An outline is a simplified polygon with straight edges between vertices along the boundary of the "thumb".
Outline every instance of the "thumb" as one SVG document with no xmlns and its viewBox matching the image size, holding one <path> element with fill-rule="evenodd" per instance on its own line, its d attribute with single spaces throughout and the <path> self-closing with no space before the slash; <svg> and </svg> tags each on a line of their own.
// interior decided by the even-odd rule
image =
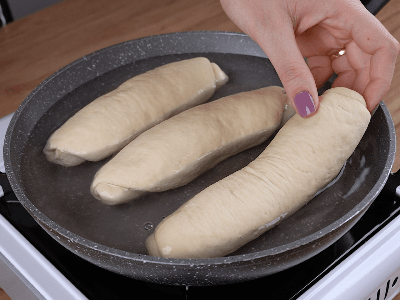
<svg viewBox="0 0 400 300">
<path fill-rule="evenodd" d="M 293 27 L 290 17 L 286 14 L 288 20 L 285 22 L 281 19 L 278 26 L 268 26 L 261 36 L 254 38 L 269 58 L 275 69 L 293 106 L 302 118 L 311 116 L 317 111 L 319 104 L 318 94 L 316 84 L 313 76 L 302 55 L 295 38 Z"/>
</svg>

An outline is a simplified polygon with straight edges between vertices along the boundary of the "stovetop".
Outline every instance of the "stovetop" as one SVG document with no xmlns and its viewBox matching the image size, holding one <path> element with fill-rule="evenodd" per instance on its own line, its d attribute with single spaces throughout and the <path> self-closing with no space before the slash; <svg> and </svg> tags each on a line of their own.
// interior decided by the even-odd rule
<svg viewBox="0 0 400 300">
<path fill-rule="evenodd" d="M 82 259 L 63 247 L 46 233 L 35 221 L 17 200 L 9 187 L 4 186 L 5 196 L 0 199 L 0 213 L 69 280 L 89 299 L 126 299 L 127 294 L 145 293 L 149 299 L 158 296 L 172 296 L 176 299 L 198 299 L 222 293 L 226 296 L 248 296 L 250 292 L 254 300 L 258 297 L 265 299 L 266 291 L 269 299 L 295 299 L 383 228 L 387 224 L 400 214 L 400 202 L 394 191 L 400 181 L 400 174 L 392 174 L 383 190 L 358 223 L 340 239 L 322 252 L 302 263 L 279 273 L 262 278 L 246 282 L 220 286 L 199 287 L 169 286 L 154 284 L 132 279 L 106 270 L 96 266 Z M 0 175 L 2 186 L 5 179 L 5 174 Z"/>
</svg>

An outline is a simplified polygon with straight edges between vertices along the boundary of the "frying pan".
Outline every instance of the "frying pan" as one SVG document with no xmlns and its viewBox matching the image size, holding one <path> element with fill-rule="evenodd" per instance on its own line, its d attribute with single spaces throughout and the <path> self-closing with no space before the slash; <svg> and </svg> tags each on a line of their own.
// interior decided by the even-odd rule
<svg viewBox="0 0 400 300">
<path fill-rule="evenodd" d="M 147 256 L 144 242 L 161 220 L 203 189 L 246 165 L 260 154 L 272 138 L 261 145 L 250 149 L 225 160 L 186 186 L 165 192 L 149 194 L 135 201 L 117 206 L 107 206 L 96 200 L 90 194 L 89 187 L 94 174 L 108 159 L 98 162 L 88 162 L 75 167 L 67 168 L 48 162 L 42 151 L 49 135 L 81 108 L 101 95 L 112 90 L 131 77 L 166 63 L 198 56 L 204 56 L 217 63 L 229 76 L 229 82 L 214 94 L 210 101 L 232 94 L 271 85 L 282 85 L 271 63 L 257 44 L 244 34 L 223 32 L 186 32 L 147 37 L 118 44 L 87 55 L 61 69 L 40 84 L 23 102 L 14 115 L 7 131 L 4 148 L 6 172 L 12 187 L 20 202 L 39 224 L 56 240 L 72 252 L 90 262 L 111 271 L 144 281 L 163 284 L 196 286 L 226 284 L 249 280 L 275 273 L 295 265 L 315 255 L 336 241 L 358 221 L 379 193 L 388 178 L 395 154 L 395 129 L 388 110 L 382 102 L 378 107 L 362 140 L 335 180 L 304 207 L 274 228 L 230 255 L 225 257 L 208 259 L 172 259 Z"/>
</svg>

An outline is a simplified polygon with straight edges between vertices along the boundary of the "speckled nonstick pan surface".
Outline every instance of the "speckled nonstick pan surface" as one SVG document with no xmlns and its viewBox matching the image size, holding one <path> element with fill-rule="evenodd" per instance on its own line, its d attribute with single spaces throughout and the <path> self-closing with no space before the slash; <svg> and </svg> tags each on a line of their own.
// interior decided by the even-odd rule
<svg viewBox="0 0 400 300">
<path fill-rule="evenodd" d="M 214 95 L 210 101 L 235 93 L 273 85 L 282 85 L 272 65 L 257 45 L 244 34 L 220 32 L 187 32 L 148 37 L 119 44 L 83 57 L 58 71 L 43 82 L 25 99 L 13 117 L 7 132 L 4 149 L 4 156 L 7 174 L 18 199 L 41 226 L 56 240 L 75 254 L 103 268 L 137 279 L 164 284 L 208 285 L 225 284 L 248 280 L 275 273 L 297 264 L 320 252 L 338 239 L 356 223 L 377 196 L 387 180 L 394 159 L 395 149 L 395 134 L 393 122 L 385 105 L 381 104 L 373 117 L 366 134 L 334 183 L 296 213 L 262 236 L 226 257 L 209 259 L 170 259 L 147 256 L 144 244 L 146 239 L 162 219 L 203 189 L 246 165 L 260 154 L 270 141 L 241 153 L 224 161 L 186 186 L 166 192 L 149 194 L 135 201 L 117 206 L 108 206 L 99 202 L 90 195 L 89 187 L 94 174 L 108 159 L 96 163 L 88 162 L 76 167 L 66 168 L 48 162 L 42 152 L 49 135 L 81 108 L 99 96 L 112 90 L 131 77 L 160 65 L 175 61 L 198 56 L 204 56 L 217 63 L 229 76 L 229 82 Z"/>
</svg>

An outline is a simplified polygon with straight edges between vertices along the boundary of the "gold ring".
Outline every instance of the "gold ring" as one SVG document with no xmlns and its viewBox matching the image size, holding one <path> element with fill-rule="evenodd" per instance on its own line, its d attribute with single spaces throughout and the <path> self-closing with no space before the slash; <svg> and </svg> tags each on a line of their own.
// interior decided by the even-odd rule
<svg viewBox="0 0 400 300">
<path fill-rule="evenodd" d="M 331 56 L 334 56 L 336 58 L 337 58 L 346 54 L 346 50 L 344 49 L 341 50 L 336 53 Z"/>
</svg>

